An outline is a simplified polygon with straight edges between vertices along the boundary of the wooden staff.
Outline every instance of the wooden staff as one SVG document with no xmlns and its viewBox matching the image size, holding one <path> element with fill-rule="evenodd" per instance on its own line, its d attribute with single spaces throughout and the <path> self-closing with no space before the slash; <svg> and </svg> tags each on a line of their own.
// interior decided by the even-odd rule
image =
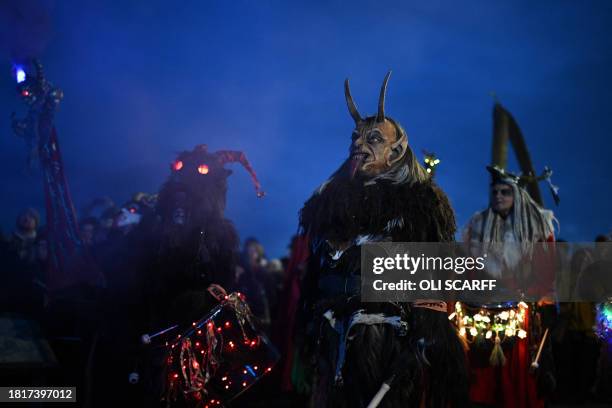
<svg viewBox="0 0 612 408">
<path fill-rule="evenodd" d="M 547 337 L 549 329 L 547 328 L 545 331 L 539 346 L 539 348 L 534 360 L 531 364 L 531 369 L 536 370 L 539 366 L 539 361 L 543 347 Z"/>
</svg>

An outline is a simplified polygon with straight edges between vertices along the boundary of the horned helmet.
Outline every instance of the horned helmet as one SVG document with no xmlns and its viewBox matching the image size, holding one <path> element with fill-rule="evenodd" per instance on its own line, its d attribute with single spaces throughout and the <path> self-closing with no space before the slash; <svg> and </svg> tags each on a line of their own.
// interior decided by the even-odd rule
<svg viewBox="0 0 612 408">
<path fill-rule="evenodd" d="M 243 152 L 224 150 L 210 153 L 206 145 L 198 145 L 193 150 L 180 153 L 170 165 L 171 174 L 161 190 L 158 198 L 157 209 L 167 218 L 173 220 L 174 224 L 181 225 L 187 223 L 197 212 L 201 216 L 209 216 L 213 213 L 222 217 L 225 208 L 227 188 L 227 179 L 233 172 L 223 166 L 229 163 L 239 162 L 251 176 L 258 197 L 263 197 L 265 193 L 261 189 L 257 176 Z"/>
<path fill-rule="evenodd" d="M 349 150 L 349 167 L 350 177 L 354 178 L 357 174 L 365 178 L 372 178 L 392 170 L 404 157 L 408 149 L 408 143 L 406 133 L 397 122 L 385 115 L 385 98 L 387 85 L 391 72 L 389 71 L 385 77 L 380 92 L 377 115 L 361 118 L 351 95 L 348 78 L 344 82 L 345 96 L 349 112 L 355 123 L 355 127 L 352 133 L 352 140 Z"/>
</svg>

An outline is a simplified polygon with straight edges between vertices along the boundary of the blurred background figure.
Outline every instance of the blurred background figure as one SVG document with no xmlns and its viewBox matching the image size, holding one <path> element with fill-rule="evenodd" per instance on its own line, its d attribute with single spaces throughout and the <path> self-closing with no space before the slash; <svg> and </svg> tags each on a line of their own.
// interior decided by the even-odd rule
<svg viewBox="0 0 612 408">
<path fill-rule="evenodd" d="M 27 208 L 19 213 L 16 220 L 16 225 L 9 242 L 10 250 L 16 253 L 19 258 L 20 259 L 28 262 L 33 260 L 32 246 L 35 240 L 40 221 L 39 213 L 34 208 Z"/>
<path fill-rule="evenodd" d="M 277 282 L 279 280 L 274 278 L 279 275 L 279 269 L 282 273 L 282 262 L 279 266 L 280 261 L 276 260 L 272 263 L 267 260 L 263 246 L 256 238 L 250 237 L 245 240 L 240 257 L 240 262 L 236 274 L 236 286 L 237 290 L 245 294 L 253 312 L 260 320 L 263 330 L 269 333 L 272 321 L 271 317 L 276 307 L 278 295 Z"/>
<path fill-rule="evenodd" d="M 98 220 L 94 217 L 88 217 L 80 220 L 79 225 L 80 229 L 81 239 L 84 245 L 88 247 L 92 247 L 95 242 L 96 229 L 97 230 L 99 224 Z"/>
</svg>

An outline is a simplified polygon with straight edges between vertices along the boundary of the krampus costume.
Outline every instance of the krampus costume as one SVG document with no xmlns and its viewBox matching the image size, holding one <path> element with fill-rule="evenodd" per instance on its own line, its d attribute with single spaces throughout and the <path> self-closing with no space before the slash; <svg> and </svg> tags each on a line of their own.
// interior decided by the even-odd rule
<svg viewBox="0 0 612 408">
<path fill-rule="evenodd" d="M 145 215 L 139 225 L 124 238 L 123 252 L 114 256 L 117 273 L 114 298 L 110 334 L 118 349 L 131 343 L 131 350 L 125 350 L 128 371 L 121 374 L 122 384 L 127 384 L 128 374 L 131 382 L 141 384 L 149 407 L 157 404 L 163 392 L 165 380 L 163 374 L 166 370 L 164 358 L 166 352 L 163 345 L 204 316 L 218 303 L 218 296 L 207 290 L 212 283 L 229 289 L 233 283 L 238 253 L 239 238 L 233 224 L 224 217 L 227 188 L 227 179 L 232 172 L 224 167 L 227 163 L 240 162 L 250 174 L 259 196 L 263 196 L 256 175 L 243 153 L 234 151 L 209 152 L 206 145 L 198 145 L 193 150 L 180 153 L 171 165 L 171 173 L 159 192 L 155 210 Z M 138 344 L 144 333 L 146 340 L 147 345 Z"/>
<path fill-rule="evenodd" d="M 196 320 L 210 309 L 206 304 L 206 297 L 201 295 L 211 283 L 227 287 L 232 284 L 237 260 L 239 240 L 233 224 L 223 216 L 226 204 L 227 180 L 232 171 L 224 168 L 225 163 L 240 162 L 252 176 L 259 197 L 263 194 L 254 172 L 243 153 L 230 151 L 208 152 L 206 145 L 198 145 L 194 150 L 181 153 L 171 165 L 171 175 L 159 192 L 154 218 L 143 221 L 143 231 L 153 240 L 149 258 L 152 262 L 147 273 L 150 307 L 153 325 L 180 324 Z"/>
<path fill-rule="evenodd" d="M 351 96 L 347 79 L 345 83 L 345 94 L 349 111 L 355 122 L 348 158 L 332 176 L 318 188 L 301 210 L 300 225 L 302 232 L 309 237 L 311 253 L 304 291 L 308 310 L 312 314 L 309 326 L 312 338 L 318 338 L 315 355 L 317 362 L 313 406 L 354 407 L 391 407 L 422 406 L 443 407 L 463 405 L 467 398 L 467 384 L 464 349 L 456 331 L 448 320 L 445 302 L 429 301 L 409 303 L 360 303 L 360 245 L 369 241 L 446 242 L 454 240 L 455 218 L 446 195 L 438 188 L 418 162 L 408 144 L 407 136 L 400 124 L 385 115 L 384 102 L 389 73 L 385 78 L 381 90 L 377 115 L 364 118 L 360 116 Z"/>
</svg>

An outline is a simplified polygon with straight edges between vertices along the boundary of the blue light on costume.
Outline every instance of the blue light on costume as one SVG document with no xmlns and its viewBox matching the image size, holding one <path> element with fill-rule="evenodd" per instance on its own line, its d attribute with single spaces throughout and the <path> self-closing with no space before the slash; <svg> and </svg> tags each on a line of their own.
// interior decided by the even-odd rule
<svg viewBox="0 0 612 408">
<path fill-rule="evenodd" d="M 248 365 L 245 365 L 245 367 L 250 375 L 254 377 L 256 377 L 256 374 L 252 367 Z"/>
</svg>

